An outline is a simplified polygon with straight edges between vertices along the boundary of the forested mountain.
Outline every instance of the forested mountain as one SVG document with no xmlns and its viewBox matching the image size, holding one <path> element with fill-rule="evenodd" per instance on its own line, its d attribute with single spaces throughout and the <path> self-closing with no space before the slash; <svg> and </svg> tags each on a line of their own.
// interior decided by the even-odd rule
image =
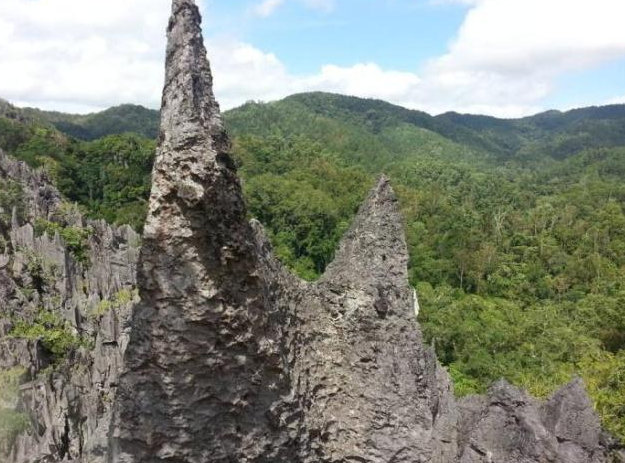
<svg viewBox="0 0 625 463">
<path fill-rule="evenodd" d="M 33 108 L 20 109 L 21 117 L 31 121 L 51 125 L 67 135 L 83 140 L 94 140 L 108 135 L 121 134 L 130 132 L 139 134 L 148 138 L 154 138 L 158 135 L 159 115 L 158 111 L 148 109 L 138 105 L 125 104 L 107 109 L 101 112 L 83 115 L 62 113 L 53 111 L 45 111 Z M 0 100 L 0 116 L 11 106 L 4 104 Z"/>
<path fill-rule="evenodd" d="M 581 109 L 563 113 L 553 111 L 526 118 L 507 120 L 449 113 L 434 117 L 379 101 L 319 93 L 296 95 L 274 103 L 250 103 L 225 113 L 251 214 L 265 223 L 278 255 L 304 278 L 315 279 L 330 261 L 338 241 L 379 172 L 388 174 L 401 200 L 411 254 L 410 275 L 422 301 L 420 318 L 424 333 L 454 377 L 459 395 L 483 390 L 492 381 L 503 376 L 542 397 L 577 374 L 584 378 L 608 429 L 625 438 L 625 124 L 625 105 Z M 140 228 L 145 213 L 158 113 L 128 105 L 85 117 L 0 106 L 0 147 L 31 165 L 48 168 L 62 194 L 83 206 L 88 214 Z"/>
</svg>

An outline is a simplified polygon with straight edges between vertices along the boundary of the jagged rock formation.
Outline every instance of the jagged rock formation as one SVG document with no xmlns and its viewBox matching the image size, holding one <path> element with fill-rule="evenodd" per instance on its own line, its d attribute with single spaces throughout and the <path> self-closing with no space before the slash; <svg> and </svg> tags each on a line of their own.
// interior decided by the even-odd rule
<svg viewBox="0 0 625 463">
<path fill-rule="evenodd" d="M 372 190 L 322 280 L 312 285 L 290 276 L 271 255 L 271 250 L 259 224 L 247 222 L 245 207 L 212 88 L 212 77 L 202 41 L 199 11 L 192 0 L 175 0 L 168 30 L 167 67 L 163 100 L 160 145 L 153 177 L 153 188 L 139 268 L 139 288 L 142 301 L 134 311 L 131 334 L 117 400 L 117 418 L 112 433 L 109 461 L 129 463 L 184 462 L 362 462 L 383 463 L 422 462 L 607 462 L 610 445 L 579 382 L 574 382 L 543 404 L 502 382 L 494 386 L 487 397 L 471 397 L 456 404 L 448 376 L 425 345 L 415 320 L 413 292 L 407 282 L 407 252 L 393 190 L 385 178 Z"/>
<path fill-rule="evenodd" d="M 24 372 L 19 396 L 14 405 L 28 420 L 27 429 L 10 444 L 10 455 L 0 455 L 0 461 L 11 463 L 70 461 L 102 462 L 107 451 L 112 401 L 127 337 L 127 321 L 132 303 L 140 239 L 130 227 L 113 227 L 101 221 L 86 221 L 79 212 L 61 202 L 61 196 L 50 184 L 45 174 L 13 160 L 0 151 L 0 182 L 12 181 L 19 185 L 22 193 L 19 208 L 15 206 L 10 222 L 3 219 L 7 214 L 0 213 L 0 238 L 3 244 L 0 250 L 0 371 L 5 372 L 17 368 Z M 34 325 L 42 313 L 60 319 L 57 333 L 79 341 L 82 346 L 61 358 L 40 338 L 14 334 L 14 328 L 20 324 Z M 76 229 L 89 230 L 84 261 L 78 261 L 58 232 L 53 235 L 35 233 L 36 223 L 53 219 Z"/>
<path fill-rule="evenodd" d="M 584 388 L 582 381 L 578 379 L 563 387 L 546 402 L 538 401 L 502 380 L 492 386 L 485 397 L 471 396 L 459 401 L 459 463 L 506 462 L 526 462 L 591 463 L 624 461 L 623 454 L 618 452 L 617 443 L 601 430 L 601 425 Z"/>
<path fill-rule="evenodd" d="M 212 88 L 212 78 L 200 30 L 200 16 L 193 0 L 175 0 L 168 30 L 167 66 L 159 150 L 154 170 L 152 195 L 141 254 L 137 266 L 138 237 L 127 227 L 111 227 L 102 222 L 91 222 L 63 206 L 60 196 L 43 175 L 0 154 L 0 180 L 11 178 L 23 187 L 23 210 L 0 211 L 0 335 L 0 368 L 25 367 L 27 379 L 14 406 L 29 417 L 31 425 L 15 439 L 3 461 L 22 463 L 74 461 L 89 463 L 416 463 L 607 463 L 619 461 L 616 444 L 603 431 L 580 381 L 575 381 L 542 403 L 502 381 L 494 385 L 487 395 L 455 400 L 448 375 L 422 338 L 414 313 L 418 305 L 407 277 L 408 256 L 396 200 L 388 180 L 383 176 L 372 190 L 339 247 L 335 259 L 319 282 L 311 284 L 291 276 L 274 257 L 259 222 L 247 222 L 245 205 Z M 82 342 L 62 359 L 41 338 L 15 335 L 20 322 L 36 323 L 39 311 L 63 317 L 65 329 Z M 92 231 L 86 244 L 87 264 L 73 254 L 60 233 L 35 233 L 35 226 L 41 219 Z M 125 297 L 137 284 L 141 301 Z"/>
</svg>

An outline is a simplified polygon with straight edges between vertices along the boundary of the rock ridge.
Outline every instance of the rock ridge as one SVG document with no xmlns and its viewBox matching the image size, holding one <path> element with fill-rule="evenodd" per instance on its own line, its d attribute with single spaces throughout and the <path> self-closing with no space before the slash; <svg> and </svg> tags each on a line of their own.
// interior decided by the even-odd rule
<svg viewBox="0 0 625 463">
<path fill-rule="evenodd" d="M 120 371 L 129 327 L 127 323 L 135 299 L 136 271 L 140 238 L 129 226 L 111 226 L 102 221 L 86 220 L 76 208 L 64 201 L 43 172 L 30 169 L 25 163 L 16 161 L 0 150 L 0 183 L 10 181 L 19 186 L 20 194 L 10 215 L 0 214 L 0 339 L 0 375 L 19 371 L 21 384 L 18 395 L 10 398 L 12 405 L 27 421 L 25 429 L 10 442 L 0 442 L 0 461 L 11 463 L 70 461 L 102 462 L 108 448 L 108 435 L 114 394 Z M 59 228 L 68 227 L 85 232 L 84 255 L 78 259 L 58 232 L 39 231 L 40 225 L 53 223 Z M 43 325 L 73 345 L 55 344 L 28 332 L 17 334 L 16 327 Z"/>
</svg>

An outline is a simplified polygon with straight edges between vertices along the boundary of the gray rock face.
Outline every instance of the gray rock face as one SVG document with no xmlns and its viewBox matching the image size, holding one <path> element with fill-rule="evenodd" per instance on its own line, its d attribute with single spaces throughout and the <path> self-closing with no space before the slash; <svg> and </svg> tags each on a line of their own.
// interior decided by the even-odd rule
<svg viewBox="0 0 625 463">
<path fill-rule="evenodd" d="M 582 381 L 578 379 L 560 389 L 547 402 L 540 402 L 502 380 L 491 387 L 486 397 L 469 397 L 458 402 L 461 419 L 459 423 L 460 463 L 496 462 L 509 463 L 536 463 L 545 462 L 588 463 L 617 461 L 617 443 L 601 430 L 600 423 L 584 388 Z"/>
<path fill-rule="evenodd" d="M 6 246 L 0 259 L 0 373 L 19 367 L 25 372 L 16 407 L 30 422 L 27 430 L 11 442 L 9 455 L 0 455 L 0 461 L 10 463 L 28 463 L 66 461 L 103 462 L 108 448 L 108 435 L 114 395 L 126 342 L 129 318 L 136 278 L 139 238 L 130 227 L 112 227 L 101 221 L 87 221 L 77 212 L 67 212 L 60 195 L 42 172 L 34 171 L 0 151 L 0 180 L 10 179 L 21 185 L 25 202 L 23 222 L 14 215 L 11 223 L 3 223 L 0 216 L 0 233 L 4 229 Z M 55 358 L 41 340 L 16 337 L 11 332 L 17 322 L 34 323 L 41 310 L 55 315 L 66 324 L 65 332 L 81 340 L 84 345 L 63 359 Z M 86 246 L 86 262 L 77 262 L 60 236 L 37 235 L 33 227 L 36 220 L 54 218 L 62 209 L 68 223 L 91 231 Z"/>
<path fill-rule="evenodd" d="M 281 347 L 285 314 L 271 299 L 275 297 L 255 246 L 254 230 L 247 220 L 239 183 L 228 153 L 228 141 L 212 91 L 212 80 L 201 35 L 199 13 L 192 1 L 173 1 L 173 15 L 168 27 L 167 68 L 163 99 L 160 143 L 153 175 L 153 185 L 139 269 L 141 303 L 134 312 L 131 337 L 126 356 L 126 370 L 120 386 L 118 431 L 113 445 L 114 461 L 146 461 L 183 459 L 189 461 L 232 461 L 233 455 L 250 455 L 254 457 L 268 451 L 280 456 L 284 451 L 278 433 L 279 411 L 271 409 L 288 391 L 288 379 Z"/>
<path fill-rule="evenodd" d="M 36 236 L 33 221 L 56 216 L 62 199 L 43 177 L 0 153 L 0 178 L 11 177 L 23 185 L 28 205 L 23 224 L 15 214 L 11 224 L 0 224 L 10 243 L 0 260 L 0 368 L 25 367 L 30 381 L 23 385 L 15 407 L 28 414 L 33 426 L 16 438 L 4 460 L 10 463 L 60 462 L 117 463 L 606 463 L 619 461 L 618 445 L 605 434 L 580 381 L 574 381 L 543 403 L 502 381 L 494 385 L 487 395 L 455 400 L 449 376 L 424 342 L 415 315 L 416 300 L 407 275 L 408 255 L 396 199 L 387 178 L 380 177 L 338 248 L 335 259 L 319 282 L 312 285 L 289 274 L 275 258 L 260 223 L 249 221 L 212 86 L 212 77 L 201 34 L 199 11 L 192 0 L 174 0 L 168 31 L 167 62 L 159 149 L 155 165 L 150 207 L 139 257 L 139 239 L 130 228 L 86 221 L 77 213 L 66 221 L 93 230 L 88 244 L 89 266 L 75 260 L 60 236 Z M 33 321 L 40 309 L 61 315 L 75 334 L 88 342 L 59 364 L 42 340 L 11 336 L 15 323 Z M 33 255 L 37 260 L 38 276 L 33 274 Z M 129 297 L 136 284 L 140 298 Z"/>
<path fill-rule="evenodd" d="M 25 196 L 27 218 L 32 221 L 36 218 L 48 218 L 51 214 L 58 206 L 61 200 L 60 194 L 50 183 L 46 175 L 43 171 L 34 171 L 22 162 L 17 162 L 9 157 L 0 150 L 0 179 L 9 179 L 20 184 L 24 190 Z"/>
</svg>

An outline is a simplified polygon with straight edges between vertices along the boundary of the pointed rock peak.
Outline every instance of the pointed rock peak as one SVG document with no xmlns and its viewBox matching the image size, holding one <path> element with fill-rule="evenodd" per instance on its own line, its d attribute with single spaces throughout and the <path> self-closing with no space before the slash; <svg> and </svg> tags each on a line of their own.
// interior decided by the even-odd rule
<svg viewBox="0 0 625 463">
<path fill-rule="evenodd" d="M 514 386 L 506 380 L 502 378 L 491 385 L 488 390 L 488 397 L 490 402 L 496 404 L 513 404 L 518 405 L 523 404 L 530 399 L 525 392 Z"/>
<path fill-rule="evenodd" d="M 573 410 L 585 410 L 590 414 L 594 415 L 594 412 L 592 402 L 585 387 L 584 380 L 578 377 L 556 391 L 546 404 L 547 409 L 555 410 L 555 409 L 572 411 Z"/>
<path fill-rule="evenodd" d="M 213 80 L 201 29 L 201 17 L 198 8 L 193 0 L 172 0 L 172 13 L 167 30 L 166 75 L 162 99 L 160 136 L 158 152 L 154 168 L 150 208 L 145 228 L 145 238 L 161 241 L 168 237 L 209 238 L 211 248 L 224 249 L 241 244 L 247 237 L 244 230 L 248 225 L 240 186 L 233 163 L 229 155 L 230 144 L 222 122 L 219 106 L 212 91 Z M 205 236 L 212 227 L 211 236 Z"/>
<path fill-rule="evenodd" d="M 335 258 L 328 268 L 321 281 L 339 285 L 371 290 L 381 287 L 388 288 L 393 287 L 398 290 L 406 290 L 408 286 L 407 264 L 408 254 L 401 216 L 399 212 L 398 201 L 387 177 L 381 175 L 376 185 L 370 192 L 355 218 L 351 227 L 342 240 L 337 250 Z"/>
<path fill-rule="evenodd" d="M 212 87 L 213 79 L 201 30 L 201 16 L 198 8 L 193 0 L 173 0 L 172 13 L 167 31 L 168 39 L 166 59 L 166 72 L 161 111 L 161 144 L 174 148 L 187 147 L 208 140 L 216 152 L 227 151 L 227 141 L 221 120 L 219 106 L 215 99 Z"/>
<path fill-rule="evenodd" d="M 577 378 L 570 383 L 558 390 L 549 401 L 544 404 L 542 409 L 543 419 L 548 429 L 557 437 L 559 441 L 574 442 L 586 448 L 599 448 L 602 432 L 600 419 L 595 411 L 582 379 Z"/>
<path fill-rule="evenodd" d="M 569 383 L 565 385 L 555 392 L 551 399 L 561 399 L 565 398 L 576 397 L 580 399 L 587 397 L 587 393 L 583 379 L 579 377 L 576 377 Z"/>
<path fill-rule="evenodd" d="M 175 14 L 179 8 L 186 7 L 197 8 L 194 0 L 173 0 L 172 9 L 172 10 Z"/>
</svg>

